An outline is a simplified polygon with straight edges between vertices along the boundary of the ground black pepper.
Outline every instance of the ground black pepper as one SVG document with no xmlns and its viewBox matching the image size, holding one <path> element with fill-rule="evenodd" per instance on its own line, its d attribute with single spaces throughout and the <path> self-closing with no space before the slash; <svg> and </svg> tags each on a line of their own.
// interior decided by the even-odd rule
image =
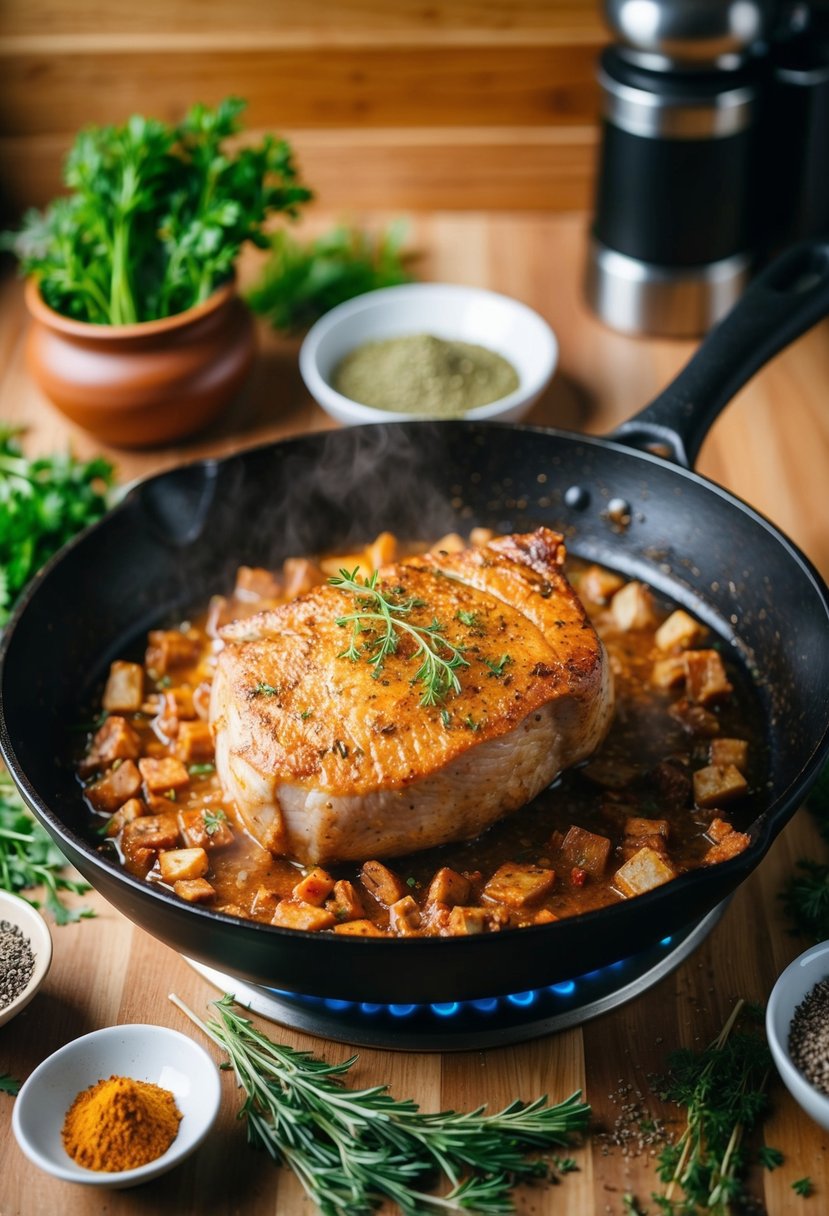
<svg viewBox="0 0 829 1216">
<path fill-rule="evenodd" d="M 35 961 L 30 942 L 23 934 L 18 926 L 3 919 L 0 923 L 0 1010 L 12 1003 L 26 988 L 33 973 Z"/>
<path fill-rule="evenodd" d="M 829 976 L 817 983 L 795 1010 L 790 1027 L 788 1046 L 793 1063 L 816 1088 L 829 1095 Z"/>
</svg>

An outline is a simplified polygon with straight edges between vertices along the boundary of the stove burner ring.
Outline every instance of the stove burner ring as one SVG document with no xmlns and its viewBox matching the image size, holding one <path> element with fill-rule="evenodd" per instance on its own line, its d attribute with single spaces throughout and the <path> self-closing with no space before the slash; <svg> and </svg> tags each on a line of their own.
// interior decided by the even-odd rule
<svg viewBox="0 0 829 1216">
<path fill-rule="evenodd" d="M 361 1046 L 392 1050 L 460 1051 L 502 1046 L 551 1034 L 583 1023 L 637 997 L 672 972 L 698 948 L 719 921 L 729 901 L 724 901 L 698 922 L 634 956 L 564 982 L 522 993 L 472 1000 L 419 1004 L 382 1004 L 300 995 L 249 983 L 190 959 L 185 960 L 215 987 L 234 995 L 237 1001 L 254 1012 L 281 1025 L 323 1038 Z"/>
</svg>

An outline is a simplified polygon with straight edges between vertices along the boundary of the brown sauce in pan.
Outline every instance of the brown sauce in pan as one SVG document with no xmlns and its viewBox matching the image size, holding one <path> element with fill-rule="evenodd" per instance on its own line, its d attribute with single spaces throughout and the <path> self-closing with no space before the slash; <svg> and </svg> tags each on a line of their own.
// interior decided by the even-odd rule
<svg viewBox="0 0 829 1216">
<path fill-rule="evenodd" d="M 760 713 L 746 675 L 721 652 L 721 642 L 639 584 L 627 584 L 609 572 L 570 559 L 567 571 L 607 648 L 617 688 L 615 721 L 600 751 L 585 765 L 565 773 L 531 804 L 472 841 L 397 858 L 314 870 L 272 857 L 245 833 L 224 798 L 214 771 L 205 721 L 215 622 L 271 606 L 358 559 L 365 570 L 396 555 L 394 538 L 380 538 L 361 555 L 290 563 L 274 577 L 263 571 L 243 571 L 234 597 L 216 600 L 201 618 L 151 636 L 142 672 L 125 663 L 121 674 L 141 682 L 141 705 L 133 709 L 108 685 L 110 713 L 89 736 L 79 770 L 90 812 L 90 836 L 125 869 L 190 901 L 245 918 L 297 928 L 361 935 L 451 934 L 492 931 L 548 922 L 630 898 L 687 870 L 727 860 L 746 847 L 750 839 L 740 829 L 757 817 L 767 763 Z M 182 649 L 172 663 L 168 644 L 180 645 Z M 160 762 L 151 773 L 146 761 Z"/>
</svg>

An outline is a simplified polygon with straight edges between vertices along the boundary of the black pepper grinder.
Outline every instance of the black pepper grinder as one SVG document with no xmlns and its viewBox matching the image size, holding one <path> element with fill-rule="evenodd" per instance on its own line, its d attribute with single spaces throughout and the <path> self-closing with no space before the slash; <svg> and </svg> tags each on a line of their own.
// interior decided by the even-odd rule
<svg viewBox="0 0 829 1216">
<path fill-rule="evenodd" d="M 774 0 L 605 0 L 605 17 L 619 40 L 604 51 L 599 62 L 603 124 L 594 218 L 587 266 L 586 293 L 591 307 L 610 327 L 632 334 L 690 336 L 702 334 L 734 304 L 748 280 L 763 223 L 757 207 L 757 141 L 765 67 L 761 53 L 773 16 Z"/>
</svg>

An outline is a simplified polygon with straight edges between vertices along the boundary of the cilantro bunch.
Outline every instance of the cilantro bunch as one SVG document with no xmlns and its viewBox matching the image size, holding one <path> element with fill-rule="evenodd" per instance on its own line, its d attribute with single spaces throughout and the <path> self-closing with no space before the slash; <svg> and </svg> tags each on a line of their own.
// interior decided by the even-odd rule
<svg viewBox="0 0 829 1216">
<path fill-rule="evenodd" d="M 230 97 L 214 108 L 194 105 L 179 126 L 137 115 L 122 124 L 87 128 L 79 133 L 65 163 L 64 179 L 71 193 L 54 201 L 44 212 L 29 210 L 18 234 L 5 234 L 3 243 L 15 252 L 25 273 L 37 276 L 45 302 L 57 312 L 82 321 L 108 325 L 129 324 L 173 315 L 201 302 L 230 277 L 242 245 L 248 241 L 264 248 L 269 243 L 262 227 L 274 212 L 294 214 L 311 193 L 298 182 L 289 144 L 266 135 L 258 145 L 229 149 L 225 142 L 239 132 L 244 100 Z"/>
<path fill-rule="evenodd" d="M 65 453 L 29 460 L 23 456 L 15 429 L 0 427 L 0 626 L 5 623 L 17 597 L 28 581 L 49 558 L 81 529 L 100 518 L 108 508 L 113 476 L 112 466 L 100 457 L 84 463 Z"/>
</svg>

